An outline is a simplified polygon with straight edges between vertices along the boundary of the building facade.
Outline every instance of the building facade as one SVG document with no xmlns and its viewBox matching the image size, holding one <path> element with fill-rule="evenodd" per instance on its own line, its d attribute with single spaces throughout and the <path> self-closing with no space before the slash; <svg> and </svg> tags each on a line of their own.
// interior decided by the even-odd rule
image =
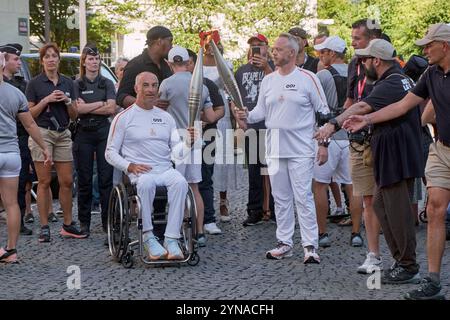
<svg viewBox="0 0 450 320">
<path fill-rule="evenodd" d="M 0 44 L 11 43 L 20 43 L 23 47 L 23 52 L 29 52 L 30 47 L 29 38 L 30 33 L 29 14 L 29 0 L 0 0 Z"/>
</svg>

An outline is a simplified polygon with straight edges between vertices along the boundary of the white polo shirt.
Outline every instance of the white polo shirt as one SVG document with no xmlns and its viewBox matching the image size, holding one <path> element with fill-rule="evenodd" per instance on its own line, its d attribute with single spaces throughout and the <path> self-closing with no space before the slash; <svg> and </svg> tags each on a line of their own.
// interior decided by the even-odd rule
<svg viewBox="0 0 450 320">
<path fill-rule="evenodd" d="M 315 112 L 320 112 L 325 114 L 330 113 L 320 81 L 315 74 L 306 70 L 295 68 L 289 75 L 281 75 L 276 71 L 266 76 L 262 81 L 257 105 L 248 115 L 247 123 L 255 123 L 264 120 L 267 128 L 266 139 L 266 158 L 274 158 L 315 157 L 315 142 L 313 138 L 316 120 Z"/>
</svg>

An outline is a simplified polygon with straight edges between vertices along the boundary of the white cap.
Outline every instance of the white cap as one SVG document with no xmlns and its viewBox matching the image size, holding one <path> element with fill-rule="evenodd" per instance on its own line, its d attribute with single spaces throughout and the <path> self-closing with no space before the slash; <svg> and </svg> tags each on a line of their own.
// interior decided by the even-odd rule
<svg viewBox="0 0 450 320">
<path fill-rule="evenodd" d="M 169 51 L 168 56 L 168 61 L 173 63 L 174 62 L 185 62 L 189 61 L 189 55 L 187 49 L 184 48 L 180 46 L 175 46 Z"/>
<path fill-rule="evenodd" d="M 324 42 L 320 44 L 314 46 L 314 49 L 318 51 L 320 50 L 327 49 L 340 53 L 344 53 L 344 52 L 346 48 L 346 42 L 341 38 L 337 36 L 333 36 L 326 38 Z"/>
<path fill-rule="evenodd" d="M 389 61 L 395 59 L 395 50 L 391 43 L 385 40 L 381 39 L 374 39 L 369 42 L 369 46 L 364 49 L 356 49 L 354 53 L 358 56 L 362 56 L 379 58 L 383 60 L 387 60 Z"/>
</svg>

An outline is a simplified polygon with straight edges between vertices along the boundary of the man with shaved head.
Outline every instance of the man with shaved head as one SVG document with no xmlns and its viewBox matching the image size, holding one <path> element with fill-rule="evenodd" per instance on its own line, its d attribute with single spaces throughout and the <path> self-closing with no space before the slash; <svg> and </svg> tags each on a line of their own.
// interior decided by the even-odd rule
<svg viewBox="0 0 450 320">
<path fill-rule="evenodd" d="M 175 260 L 184 259 L 183 254 L 178 244 L 184 211 L 184 203 L 188 189 L 188 185 L 184 177 L 172 166 L 171 157 L 182 159 L 190 153 L 191 146 L 194 140 L 194 129 L 188 128 L 190 135 L 185 143 L 181 142 L 177 129 L 175 121 L 171 115 L 155 106 L 158 96 L 158 79 L 154 73 L 144 72 L 137 76 L 134 88 L 137 94 L 135 103 L 115 117 L 110 129 L 105 157 L 109 163 L 129 176 L 131 182 L 137 186 L 137 192 L 141 200 L 143 221 L 143 241 L 150 260 L 166 259 Z M 151 217 L 152 204 L 154 199 L 157 186 L 166 186 L 168 191 L 168 198 L 169 206 L 168 221 L 165 233 L 164 248 L 154 235 Z"/>
</svg>

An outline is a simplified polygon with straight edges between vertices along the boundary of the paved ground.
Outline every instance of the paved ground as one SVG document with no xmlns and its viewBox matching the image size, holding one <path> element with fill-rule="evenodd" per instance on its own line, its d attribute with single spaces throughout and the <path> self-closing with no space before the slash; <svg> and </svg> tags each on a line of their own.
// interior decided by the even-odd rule
<svg viewBox="0 0 450 320">
<path fill-rule="evenodd" d="M 242 222 L 245 218 L 246 188 L 229 193 L 233 220 L 226 224 L 220 224 L 224 234 L 209 237 L 207 247 L 200 249 L 201 262 L 195 267 L 186 266 L 158 268 L 145 266 L 139 262 L 131 269 L 126 269 L 112 260 L 103 244 L 104 236 L 101 231 L 98 214 L 93 216 L 95 223 L 91 237 L 85 240 L 64 240 L 58 234 L 62 222 L 51 224 L 53 240 L 51 244 L 39 244 L 37 240 L 38 222 L 33 223 L 35 235 L 28 237 L 21 237 L 19 245 L 21 263 L 17 265 L 0 265 L 0 290 L 2 299 L 187 299 L 191 300 L 218 299 L 262 299 L 266 300 L 289 299 L 400 299 L 405 291 L 411 289 L 412 285 L 393 286 L 383 284 L 379 290 L 368 290 L 367 285 L 368 276 L 356 274 L 355 269 L 365 259 L 366 248 L 354 248 L 349 245 L 350 228 L 330 225 L 330 234 L 333 241 L 332 247 L 318 251 L 323 261 L 320 265 L 304 265 L 298 227 L 296 231 L 294 257 L 280 261 L 266 260 L 264 252 L 275 244 L 275 225 L 268 223 L 252 227 L 243 228 Z M 426 270 L 425 241 L 426 225 L 417 227 L 418 257 L 422 275 Z M 81 273 L 81 289 L 69 290 L 67 286 L 68 267 L 74 265 L 79 266 Z M 447 243 L 442 275 L 445 292 L 449 287 L 450 249 Z M 392 263 L 383 238 L 382 249 L 386 268 Z M 5 244 L 6 223 L 0 222 L 0 243 Z"/>
</svg>

